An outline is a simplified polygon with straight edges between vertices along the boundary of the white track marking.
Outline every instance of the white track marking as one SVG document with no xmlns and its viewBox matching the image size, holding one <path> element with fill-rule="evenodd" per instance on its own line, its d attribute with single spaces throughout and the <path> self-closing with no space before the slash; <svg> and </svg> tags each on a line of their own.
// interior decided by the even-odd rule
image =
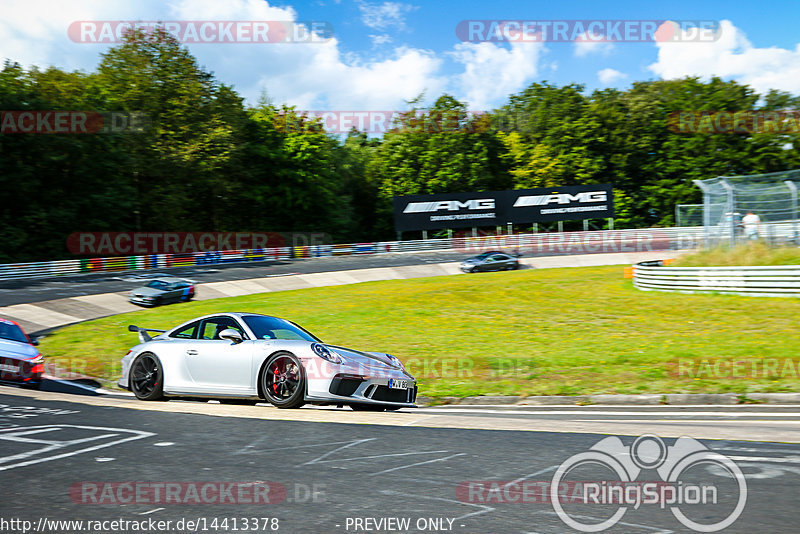
<svg viewBox="0 0 800 534">
<path fill-rule="evenodd" d="M 32 449 L 18 454 L 0 458 L 0 463 L 4 463 L 14 461 L 59 449 L 68 446 L 95 440 L 117 436 L 116 433 L 98 435 L 80 439 L 67 441 L 45 440 L 28 438 L 24 436 L 42 432 L 50 432 L 54 430 L 61 430 L 58 428 L 51 428 L 32 431 L 21 432 L 4 435 L 0 435 L 0 439 L 8 441 L 18 442 L 30 444 L 41 444 L 46 446 L 38 449 Z"/>
<path fill-rule="evenodd" d="M 34 441 L 46 446 L 35 451 L 28 451 L 36 454 L 40 454 L 99 439 L 129 434 L 129 436 L 112 441 L 47 457 L 29 460 L 8 465 L 0 466 L 0 471 L 69 457 L 88 452 L 156 435 L 153 433 L 144 431 L 115 428 L 58 424 L 56 425 L 46 425 L 34 427 L 23 427 L 23 430 L 13 429 L 0 429 L 0 440 L 28 443 L 34 440 L 24 437 L 29 435 L 44 432 L 51 432 L 59 430 L 72 428 L 85 430 L 110 431 L 110 433 L 80 439 L 60 441 L 56 440 L 47 441 L 43 440 Z M 8 457 L 0 458 L 0 463 L 8 462 L 17 457 L 30 457 L 30 453 L 23 453 L 19 455 L 15 455 Z"/>
<path fill-rule="evenodd" d="M 708 411 L 699 412 L 677 411 L 667 411 L 651 413 L 639 412 L 638 408 L 622 411 L 574 410 L 513 410 L 491 409 L 449 409 L 427 408 L 422 409 L 419 413 L 445 413 L 449 414 L 462 413 L 489 414 L 524 415 L 601 415 L 606 416 L 611 415 L 624 416 L 633 415 L 662 416 L 681 416 L 692 417 L 699 416 L 742 417 L 765 417 L 769 418 L 794 417 L 800 417 L 800 411 L 792 412 L 769 413 L 765 412 L 743 412 L 735 413 Z"/>
<path fill-rule="evenodd" d="M 152 513 L 159 512 L 157 511 L 165 510 L 165 508 L 161 507 L 155 509 L 139 513 L 139 515 L 148 515 Z"/>
<path fill-rule="evenodd" d="M 414 455 L 447 453 L 450 451 L 442 450 L 437 451 L 424 451 L 418 452 L 396 453 L 389 453 L 385 454 L 356 457 L 315 461 L 314 463 L 323 463 L 338 462 L 353 461 L 369 459 L 392 457 L 398 457 Z"/>
<path fill-rule="evenodd" d="M 458 501 L 458 500 L 427 496 L 416 494 L 408 494 L 399 492 L 392 490 L 380 490 L 380 493 L 387 495 L 403 496 L 412 498 L 429 500 L 433 500 L 480 508 L 481 510 L 460 516 L 453 519 L 453 522 L 465 519 L 466 518 L 482 514 L 492 512 L 496 509 L 486 505 Z"/>
<path fill-rule="evenodd" d="M 458 453 L 442 458 L 440 458 L 419 462 L 408 465 L 391 468 L 384 470 L 379 472 L 373 473 L 369 476 L 373 476 L 391 472 L 416 466 L 434 463 L 448 460 L 455 457 L 466 455 L 466 453 Z"/>
<path fill-rule="evenodd" d="M 370 441 L 377 439 L 378 438 L 368 438 L 366 439 L 358 440 L 350 442 L 344 445 L 333 450 L 329 451 L 318 457 L 301 465 L 310 465 L 314 464 L 319 463 L 329 456 L 341 450 Z"/>
<path fill-rule="evenodd" d="M 529 474 L 519 478 L 513 481 L 509 482 L 503 486 L 504 490 L 509 485 L 521 482 L 535 476 L 545 473 L 549 471 L 555 471 L 560 465 L 554 465 L 556 466 L 551 466 Z"/>
<path fill-rule="evenodd" d="M 800 453 L 800 447 L 793 449 L 780 449 L 758 448 L 741 447 L 733 446 L 729 447 L 721 446 L 712 446 L 711 449 L 714 450 L 724 450 L 738 452 L 746 452 L 769 453 L 788 453 L 795 454 Z"/>
<path fill-rule="evenodd" d="M 763 457 L 741 456 L 734 456 L 728 455 L 728 458 L 734 461 L 753 462 L 780 463 L 793 463 L 800 464 L 800 456 L 786 457 Z"/>
</svg>

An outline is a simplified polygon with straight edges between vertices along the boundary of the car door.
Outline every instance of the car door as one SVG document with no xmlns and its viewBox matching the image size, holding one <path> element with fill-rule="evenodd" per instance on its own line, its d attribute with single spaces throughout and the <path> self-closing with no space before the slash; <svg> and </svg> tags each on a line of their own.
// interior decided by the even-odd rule
<svg viewBox="0 0 800 534">
<path fill-rule="evenodd" d="M 246 339 L 244 328 L 233 318 L 228 316 L 216 316 L 202 320 L 196 341 L 186 345 L 185 356 L 186 366 L 194 383 L 200 388 L 211 393 L 236 394 L 251 393 L 255 387 L 255 381 L 253 375 L 253 366 L 254 342 Z M 246 341 L 236 344 L 229 340 L 219 339 L 219 333 L 226 328 L 232 328 L 240 332 Z"/>
<path fill-rule="evenodd" d="M 502 261 L 498 261 L 499 255 L 492 255 L 487 257 L 485 261 L 485 270 L 490 271 L 494 271 L 501 270 L 503 267 Z"/>
<path fill-rule="evenodd" d="M 507 269 L 511 267 L 513 262 L 511 257 L 507 255 L 503 254 L 497 254 L 493 256 L 495 261 L 494 266 L 495 264 L 495 270 L 502 270 Z"/>
<path fill-rule="evenodd" d="M 172 303 L 181 301 L 182 289 L 177 281 L 176 283 L 170 283 L 167 288 L 165 294 L 165 301 Z"/>
<path fill-rule="evenodd" d="M 476 271 L 489 271 L 493 270 L 493 261 L 490 256 L 480 259 L 480 263 L 476 267 Z"/>
</svg>

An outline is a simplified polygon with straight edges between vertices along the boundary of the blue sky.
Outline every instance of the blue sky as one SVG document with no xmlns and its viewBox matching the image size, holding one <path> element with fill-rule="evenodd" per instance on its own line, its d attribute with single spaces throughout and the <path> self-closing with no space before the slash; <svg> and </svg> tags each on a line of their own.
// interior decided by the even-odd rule
<svg viewBox="0 0 800 534">
<path fill-rule="evenodd" d="M 800 18 L 800 2 L 769 2 L 678 1 L 655 3 L 616 0 L 583 2 L 441 1 L 437 2 L 325 0 L 270 2 L 255 0 L 4 0 L 0 32 L 0 56 L 28 65 L 53 65 L 67 69 L 92 70 L 109 45 L 76 42 L 68 37 L 67 29 L 74 21 L 211 21 L 324 21 L 332 25 L 335 38 L 322 43 L 296 44 L 245 44 L 215 43 L 187 44 L 201 64 L 253 102 L 265 91 L 275 103 L 286 103 L 309 110 L 404 110 L 404 102 L 425 90 L 428 103 L 445 91 L 468 103 L 469 109 L 489 109 L 503 104 L 511 92 L 518 92 L 534 81 L 547 80 L 555 84 L 581 83 L 589 90 L 601 87 L 627 87 L 634 81 L 695 75 L 715 75 L 751 84 L 762 93 L 772 87 L 800 95 L 800 34 L 795 27 Z M 570 42 L 522 43 L 463 43 L 457 38 L 455 28 L 463 20 L 714 20 L 720 22 L 719 40 L 701 43 L 607 43 L 591 46 Z"/>
</svg>

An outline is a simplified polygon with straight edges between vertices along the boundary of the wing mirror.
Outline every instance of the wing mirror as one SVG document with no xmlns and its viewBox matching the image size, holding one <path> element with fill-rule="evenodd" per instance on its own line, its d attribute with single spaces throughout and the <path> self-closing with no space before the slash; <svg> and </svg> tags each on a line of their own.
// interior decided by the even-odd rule
<svg viewBox="0 0 800 534">
<path fill-rule="evenodd" d="M 241 333 L 234 329 L 228 328 L 229 329 L 222 330 L 219 335 L 219 338 L 222 339 L 231 341 L 235 344 L 241 343 L 243 340 Z"/>
</svg>

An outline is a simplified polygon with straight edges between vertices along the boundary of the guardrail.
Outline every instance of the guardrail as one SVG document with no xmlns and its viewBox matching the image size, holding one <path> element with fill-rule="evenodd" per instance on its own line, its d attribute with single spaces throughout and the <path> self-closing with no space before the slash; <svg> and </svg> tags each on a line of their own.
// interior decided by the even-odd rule
<svg viewBox="0 0 800 534">
<path fill-rule="evenodd" d="M 352 255 L 360 255 L 447 250 L 459 251 L 470 255 L 491 250 L 504 249 L 518 250 L 527 256 L 621 252 L 636 252 L 658 250 L 678 250 L 696 248 L 703 238 L 703 227 L 667 228 L 521 234 L 400 241 L 235 250 L 78 259 L 0 265 L 0 280 L 39 278 L 101 272 L 116 272 L 186 266 L 262 261 L 287 260 Z"/>
<path fill-rule="evenodd" d="M 633 267 L 633 282 L 635 287 L 641 290 L 669 291 L 688 293 L 723 293 L 752 296 L 791 297 L 800 297 L 800 266 L 752 266 L 730 267 L 673 267 L 663 266 L 663 262 L 641 262 Z"/>
</svg>

